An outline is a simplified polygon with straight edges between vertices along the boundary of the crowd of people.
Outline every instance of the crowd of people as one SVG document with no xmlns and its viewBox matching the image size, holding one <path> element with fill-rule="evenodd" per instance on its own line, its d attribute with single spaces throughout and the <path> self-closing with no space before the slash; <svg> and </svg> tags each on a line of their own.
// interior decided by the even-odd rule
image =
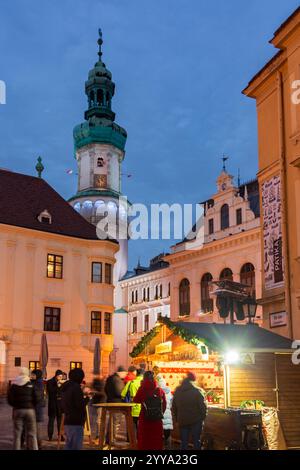
<svg viewBox="0 0 300 470">
<path fill-rule="evenodd" d="M 146 371 L 142 364 L 141 367 L 130 366 L 128 370 L 120 366 L 115 373 L 105 379 L 96 375 L 90 387 L 85 383 L 83 370 L 78 368 L 70 370 L 67 381 L 63 371 L 57 370 L 54 377 L 44 383 L 41 370 L 36 369 L 30 373 L 27 368 L 20 368 L 19 375 L 11 383 L 8 390 L 8 402 L 13 408 L 14 442 L 13 446 L 16 451 L 25 448 L 33 450 L 42 449 L 41 425 L 44 420 L 44 410 L 48 399 L 48 440 L 52 441 L 56 420 L 57 433 L 65 444 L 65 450 L 81 450 L 83 445 L 84 427 L 87 418 L 95 441 L 99 438 L 101 415 L 101 409 L 93 405 L 104 403 L 132 403 L 131 411 L 137 438 L 138 450 L 156 450 L 171 449 L 171 433 L 176 422 L 178 428 L 182 450 L 187 450 L 191 438 L 194 449 L 201 449 L 200 440 L 207 409 L 203 391 L 196 385 L 196 375 L 192 372 L 188 372 L 173 394 L 157 368 Z M 122 425 L 122 414 L 113 414 L 113 436 L 118 436 Z M 60 430 L 63 416 L 63 434 Z"/>
</svg>

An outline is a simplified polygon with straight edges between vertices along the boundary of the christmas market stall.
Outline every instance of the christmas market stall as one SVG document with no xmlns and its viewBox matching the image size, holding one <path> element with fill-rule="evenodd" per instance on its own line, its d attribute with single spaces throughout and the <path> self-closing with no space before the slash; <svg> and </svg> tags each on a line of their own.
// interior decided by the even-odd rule
<svg viewBox="0 0 300 470">
<path fill-rule="evenodd" d="M 300 447 L 300 367 L 292 363 L 292 341 L 253 324 L 248 325 L 180 322 L 173 322 L 165 317 L 160 317 L 155 327 L 143 337 L 130 354 L 135 365 L 146 364 L 147 369 L 154 369 L 166 382 L 173 392 L 188 371 L 194 372 L 197 378 L 197 384 L 205 393 L 208 405 L 208 412 L 203 433 L 208 448 L 260 448 L 279 449 Z M 232 437 L 228 430 L 232 428 Z"/>
</svg>

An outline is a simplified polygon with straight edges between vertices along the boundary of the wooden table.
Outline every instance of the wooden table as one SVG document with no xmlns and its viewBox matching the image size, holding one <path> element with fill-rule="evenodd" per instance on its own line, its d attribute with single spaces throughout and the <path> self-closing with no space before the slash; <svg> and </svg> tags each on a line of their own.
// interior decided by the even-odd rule
<svg viewBox="0 0 300 470">
<path fill-rule="evenodd" d="M 108 432 L 109 439 L 108 446 L 110 450 L 114 441 L 113 428 L 113 415 L 120 414 L 125 415 L 128 437 L 129 437 L 129 445 L 131 449 L 136 449 L 136 442 L 133 419 L 132 418 L 131 409 L 136 403 L 127 403 L 121 402 L 119 403 L 108 403 L 94 404 L 93 406 L 97 407 L 102 409 L 100 425 L 99 442 L 99 446 L 101 450 L 105 447 L 106 427 L 106 416 L 109 415 L 109 434 Z"/>
</svg>

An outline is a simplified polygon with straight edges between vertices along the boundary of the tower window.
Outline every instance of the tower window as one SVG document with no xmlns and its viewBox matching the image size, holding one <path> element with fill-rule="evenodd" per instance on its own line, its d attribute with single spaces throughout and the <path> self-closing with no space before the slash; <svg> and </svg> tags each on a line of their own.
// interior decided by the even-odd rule
<svg viewBox="0 0 300 470">
<path fill-rule="evenodd" d="M 97 167 L 103 167 L 104 165 L 104 159 L 102 157 L 98 157 L 97 160 Z"/>
<path fill-rule="evenodd" d="M 213 234 L 214 232 L 214 219 L 209 219 L 208 224 L 209 222 L 209 235 Z"/>
<path fill-rule="evenodd" d="M 103 106 L 103 91 L 100 89 L 98 89 L 97 92 L 97 105 L 99 106 Z"/>
</svg>

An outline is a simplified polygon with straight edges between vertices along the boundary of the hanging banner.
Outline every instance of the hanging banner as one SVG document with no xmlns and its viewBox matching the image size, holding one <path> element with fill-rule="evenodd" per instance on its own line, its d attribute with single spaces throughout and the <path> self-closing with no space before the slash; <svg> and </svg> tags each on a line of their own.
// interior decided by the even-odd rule
<svg viewBox="0 0 300 470">
<path fill-rule="evenodd" d="M 265 289 L 267 290 L 283 286 L 284 282 L 284 267 L 282 235 L 281 192 L 281 184 L 279 176 L 274 176 L 263 183 L 261 187 L 262 191 L 263 229 L 264 255 L 264 279 Z"/>
</svg>

